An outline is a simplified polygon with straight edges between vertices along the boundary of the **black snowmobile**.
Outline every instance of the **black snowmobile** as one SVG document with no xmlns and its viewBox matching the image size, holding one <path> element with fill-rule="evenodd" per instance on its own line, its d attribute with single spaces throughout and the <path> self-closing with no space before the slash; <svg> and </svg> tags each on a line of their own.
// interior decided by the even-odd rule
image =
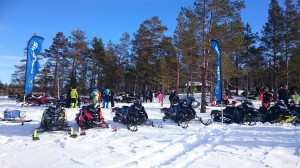
<svg viewBox="0 0 300 168">
<path fill-rule="evenodd" d="M 85 129 L 93 128 L 97 127 L 98 128 L 110 128 L 110 126 L 109 124 L 105 122 L 103 115 L 102 117 L 102 113 L 99 102 L 95 105 L 91 104 L 87 106 L 82 106 L 79 113 L 77 114 L 75 119 L 82 131 L 81 135 L 85 135 Z"/>
<path fill-rule="evenodd" d="M 33 140 L 39 140 L 38 133 L 42 132 L 51 131 L 69 131 L 69 133 L 71 136 L 72 137 L 77 137 L 77 135 L 76 131 L 74 131 L 73 127 L 69 126 L 68 125 L 66 110 L 59 104 L 53 104 L 48 106 L 48 108 L 44 110 L 41 121 L 40 126 L 40 127 L 35 129 L 34 132 L 33 136 Z"/>
<path fill-rule="evenodd" d="M 249 122 L 249 124 L 253 123 L 254 122 L 264 122 L 264 116 L 254 107 L 253 103 L 249 100 L 246 100 L 241 104 L 243 108 L 242 107 L 243 112 L 241 112 L 243 115 L 244 116 L 242 122 L 244 123 Z"/>
<path fill-rule="evenodd" d="M 128 130 L 133 131 L 137 131 L 137 125 L 141 125 L 148 124 L 152 126 L 154 126 L 152 121 L 149 120 L 146 112 L 140 101 L 134 101 L 134 103 L 130 106 L 122 106 L 121 108 L 117 107 L 112 109 L 112 113 L 113 111 L 115 114 L 114 118 L 113 116 L 113 121 L 116 122 L 123 123 L 123 124 L 127 125 Z"/>
<path fill-rule="evenodd" d="M 291 112 L 286 105 L 283 100 L 278 100 L 274 105 L 268 108 L 262 107 L 259 108 L 259 112 L 264 116 L 264 122 L 277 123 L 294 123 L 299 120 L 296 114 L 298 113 L 294 111 L 293 112 L 294 114 L 291 113 Z"/>
<path fill-rule="evenodd" d="M 222 111 L 220 110 L 212 110 L 211 115 L 212 119 L 217 122 L 222 122 L 222 116 L 223 118 L 223 123 L 229 123 L 227 124 L 234 123 L 240 123 L 251 122 L 249 123 L 256 122 L 263 122 L 264 118 L 259 111 L 255 108 L 254 109 L 253 103 L 249 100 L 244 100 L 240 105 L 236 106 L 226 106 L 226 107 L 223 111 L 223 117 L 222 115 Z"/>
<path fill-rule="evenodd" d="M 298 105 L 293 102 L 290 102 L 288 108 L 290 111 L 290 112 L 292 115 L 297 117 L 294 121 L 294 123 L 295 125 L 299 125 L 300 123 L 300 107 L 298 103 Z"/>
<path fill-rule="evenodd" d="M 200 103 L 196 101 L 194 100 L 196 99 L 189 97 L 185 97 L 187 98 L 182 99 L 181 98 L 177 104 L 173 104 L 168 108 L 162 108 L 161 111 L 165 116 L 163 117 L 163 121 L 166 121 L 166 119 L 170 119 L 174 121 L 179 125 L 177 126 L 183 126 L 181 127 L 186 128 L 188 127 L 188 123 L 196 118 L 199 118 L 199 121 L 205 125 L 208 125 L 210 121 L 210 119 L 207 123 L 203 123 L 202 119 L 201 117 L 197 117 L 194 108 L 195 108 L 200 105 Z"/>
</svg>

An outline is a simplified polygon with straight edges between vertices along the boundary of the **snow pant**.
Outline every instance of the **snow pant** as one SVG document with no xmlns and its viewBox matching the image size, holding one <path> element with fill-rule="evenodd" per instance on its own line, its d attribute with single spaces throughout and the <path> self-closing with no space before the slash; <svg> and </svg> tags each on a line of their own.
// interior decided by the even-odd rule
<svg viewBox="0 0 300 168">
<path fill-rule="evenodd" d="M 103 101 L 102 106 L 102 108 L 108 108 L 109 104 L 109 101 L 105 101 L 107 100 Z"/>
<path fill-rule="evenodd" d="M 111 107 L 114 107 L 114 100 L 112 98 L 111 103 Z"/>
<path fill-rule="evenodd" d="M 78 102 L 76 98 L 71 98 L 71 108 L 77 108 L 77 104 Z"/>
</svg>

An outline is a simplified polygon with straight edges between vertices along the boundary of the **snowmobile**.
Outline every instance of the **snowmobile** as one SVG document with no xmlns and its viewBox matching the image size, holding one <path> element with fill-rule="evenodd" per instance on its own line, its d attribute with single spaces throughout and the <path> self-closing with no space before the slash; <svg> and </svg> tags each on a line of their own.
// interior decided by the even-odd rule
<svg viewBox="0 0 300 168">
<path fill-rule="evenodd" d="M 298 103 L 298 105 L 293 102 L 290 102 L 288 107 L 290 111 L 290 112 L 292 115 L 298 117 L 294 120 L 294 124 L 296 125 L 299 125 L 300 123 L 300 107 Z"/>
<path fill-rule="evenodd" d="M 243 100 L 245 101 L 241 104 L 243 108 L 242 107 L 243 112 L 242 112 L 244 117 L 243 118 L 242 122 L 244 123 L 249 122 L 249 124 L 253 123 L 254 122 L 264 122 L 264 116 L 254 107 L 253 103 L 249 100 Z"/>
<path fill-rule="evenodd" d="M 48 105 L 53 103 L 55 99 L 55 98 L 47 96 L 45 94 L 41 95 L 26 95 L 25 99 L 25 103 L 21 105 L 24 106 L 29 106 L 29 105 L 33 106 Z"/>
<path fill-rule="evenodd" d="M 122 123 L 126 125 L 127 125 L 128 130 L 133 131 L 137 131 L 137 125 L 150 124 L 148 125 L 154 126 L 153 123 L 153 121 L 150 121 L 146 112 L 140 101 L 134 101 L 132 105 L 130 106 L 122 106 L 121 108 L 117 107 L 113 108 L 112 110 L 115 114 L 114 118 L 113 116 L 113 121 L 116 122 Z"/>
<path fill-rule="evenodd" d="M 262 107 L 259 108 L 259 112 L 264 116 L 264 122 L 277 123 L 294 123 L 299 120 L 296 114 L 298 114 L 294 111 L 293 110 L 294 116 L 291 112 L 287 107 L 283 100 L 278 100 L 274 105 L 268 108 Z"/>
<path fill-rule="evenodd" d="M 126 103 L 133 103 L 136 101 L 134 100 L 138 100 L 137 99 L 135 95 L 131 93 L 132 94 L 128 94 L 122 95 L 122 99 L 121 102 Z"/>
<path fill-rule="evenodd" d="M 82 106 L 79 113 L 77 114 L 75 119 L 80 128 L 83 132 L 82 131 L 81 135 L 85 135 L 85 131 L 83 130 L 96 127 L 99 128 L 110 128 L 110 124 L 106 123 L 102 115 L 102 112 L 99 103 L 95 104 L 97 105 L 91 104 L 87 106 Z"/>
<path fill-rule="evenodd" d="M 73 127 L 69 126 L 68 125 L 66 110 L 59 104 L 53 104 L 48 106 L 48 108 L 44 110 L 41 121 L 40 126 L 34 130 L 33 139 L 34 140 L 39 140 L 38 133 L 52 131 L 68 131 L 71 137 L 77 137 L 77 135 L 76 131 L 74 131 Z"/>
<path fill-rule="evenodd" d="M 287 106 L 288 108 L 291 112 L 292 113 L 296 114 L 300 114 L 300 104 L 296 104 L 294 101 L 290 100 L 289 99 L 289 104 Z"/>
<path fill-rule="evenodd" d="M 181 127 L 186 128 L 188 127 L 188 123 L 196 118 L 199 118 L 199 121 L 205 125 L 207 125 L 210 123 L 203 123 L 201 117 L 197 117 L 194 108 L 195 108 L 200 105 L 200 103 L 196 101 L 194 100 L 196 99 L 189 97 L 185 97 L 187 98 L 182 99 L 181 98 L 177 104 L 173 104 L 168 108 L 162 108 L 161 111 L 165 116 L 163 117 L 163 121 L 166 121 L 166 119 L 170 119 L 174 121 L 179 125 L 177 126 L 183 126 Z"/>
<path fill-rule="evenodd" d="M 241 123 L 250 122 L 250 124 L 253 122 L 261 122 L 265 119 L 264 118 L 258 110 L 254 108 L 253 103 L 249 100 L 244 100 L 240 105 L 236 106 L 226 106 L 226 107 L 223 111 L 223 123 L 229 123 L 227 124 L 234 123 Z M 220 110 L 212 110 L 211 115 L 211 116 L 214 121 L 221 122 L 222 120 L 222 111 Z"/>
<path fill-rule="evenodd" d="M 59 104 L 63 107 L 65 108 L 69 108 L 70 104 L 70 102 L 68 102 L 67 97 L 67 95 L 65 94 L 63 95 L 61 95 L 59 99 L 54 100 L 53 104 L 54 103 Z"/>
<path fill-rule="evenodd" d="M 82 103 L 83 104 L 89 104 L 91 102 L 90 97 L 91 96 L 82 96 L 81 95 L 80 100 Z"/>
</svg>

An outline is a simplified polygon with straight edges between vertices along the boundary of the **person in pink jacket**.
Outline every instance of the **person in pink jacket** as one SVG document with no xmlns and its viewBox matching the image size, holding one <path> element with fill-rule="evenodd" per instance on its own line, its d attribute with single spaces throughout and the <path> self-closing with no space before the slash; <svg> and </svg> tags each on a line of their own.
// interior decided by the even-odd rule
<svg viewBox="0 0 300 168">
<path fill-rule="evenodd" d="M 163 95 L 160 91 L 157 96 L 158 98 L 158 102 L 161 103 L 163 102 Z"/>
</svg>

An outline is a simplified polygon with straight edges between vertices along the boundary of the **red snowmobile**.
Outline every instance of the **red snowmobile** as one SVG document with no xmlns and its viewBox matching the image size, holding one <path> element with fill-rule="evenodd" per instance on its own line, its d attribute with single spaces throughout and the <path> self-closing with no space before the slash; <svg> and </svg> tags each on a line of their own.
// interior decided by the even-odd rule
<svg viewBox="0 0 300 168">
<path fill-rule="evenodd" d="M 27 95 L 25 98 L 25 103 L 22 104 L 22 106 L 33 106 L 48 105 L 53 103 L 55 99 L 55 98 L 48 96 L 44 93 L 40 94 L 42 95 L 35 94 L 37 95 Z"/>
<path fill-rule="evenodd" d="M 98 128 L 110 128 L 110 124 L 106 123 L 103 117 L 102 112 L 100 106 L 101 105 L 97 103 L 96 105 L 91 104 L 87 106 L 82 106 L 79 113 L 77 114 L 75 119 L 80 128 L 82 132 L 81 135 L 85 135 L 85 129 L 93 128 L 97 127 Z"/>
</svg>

